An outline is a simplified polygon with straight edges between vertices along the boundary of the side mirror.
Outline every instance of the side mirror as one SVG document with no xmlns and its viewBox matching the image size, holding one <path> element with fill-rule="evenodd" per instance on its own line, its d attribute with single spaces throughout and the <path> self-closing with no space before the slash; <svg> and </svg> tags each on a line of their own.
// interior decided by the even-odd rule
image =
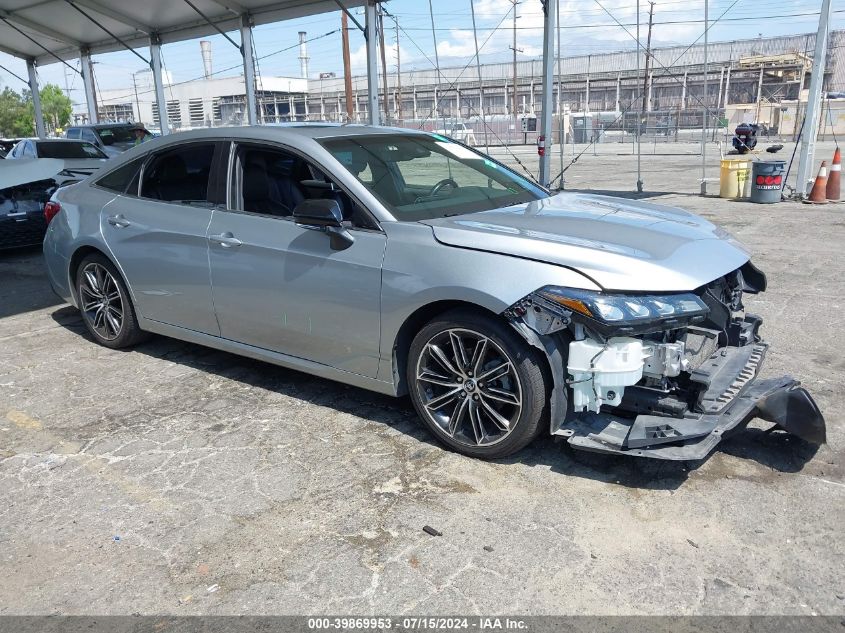
<svg viewBox="0 0 845 633">
<path fill-rule="evenodd" d="M 324 230 L 330 237 L 330 246 L 332 250 L 343 250 L 354 244 L 354 237 L 342 224 L 343 217 L 338 201 L 330 199 L 314 199 L 301 202 L 293 209 L 293 218 L 296 223 L 304 226 Z"/>
<path fill-rule="evenodd" d="M 330 199 L 310 199 L 300 203 L 293 209 L 293 217 L 296 223 L 308 226 L 321 227 L 340 227 L 342 224 L 342 212 L 337 201 Z"/>
</svg>

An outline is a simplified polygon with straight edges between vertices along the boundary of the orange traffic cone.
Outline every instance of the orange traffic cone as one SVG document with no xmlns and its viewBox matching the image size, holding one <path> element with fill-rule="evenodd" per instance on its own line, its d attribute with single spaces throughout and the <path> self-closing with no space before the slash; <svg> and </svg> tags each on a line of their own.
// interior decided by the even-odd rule
<svg viewBox="0 0 845 633">
<path fill-rule="evenodd" d="M 826 196 L 827 172 L 826 161 L 822 161 L 817 177 L 808 198 L 804 200 L 805 203 L 820 204 L 826 204 L 827 202 Z"/>
<path fill-rule="evenodd" d="M 841 156 L 839 147 L 836 147 L 826 187 L 826 196 L 827 200 L 836 202 L 840 201 L 840 189 L 841 167 Z"/>
</svg>

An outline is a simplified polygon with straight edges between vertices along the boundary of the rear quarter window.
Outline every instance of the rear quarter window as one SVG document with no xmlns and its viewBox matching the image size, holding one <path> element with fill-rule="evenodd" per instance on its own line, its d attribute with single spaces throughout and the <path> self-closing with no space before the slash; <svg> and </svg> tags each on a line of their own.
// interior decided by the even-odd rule
<svg viewBox="0 0 845 633">
<path fill-rule="evenodd" d="M 130 195 L 137 195 L 137 176 L 146 157 L 141 157 L 130 162 L 115 169 L 93 183 L 97 186 L 118 193 L 127 193 Z M 135 182 L 135 188 L 132 192 L 130 184 Z"/>
</svg>

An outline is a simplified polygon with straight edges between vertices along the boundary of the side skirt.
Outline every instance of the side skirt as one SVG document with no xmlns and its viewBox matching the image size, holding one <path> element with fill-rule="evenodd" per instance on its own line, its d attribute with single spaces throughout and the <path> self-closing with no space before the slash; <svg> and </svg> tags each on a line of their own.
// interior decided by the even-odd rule
<svg viewBox="0 0 845 633">
<path fill-rule="evenodd" d="M 358 374 L 338 369 L 319 363 L 253 346 L 145 318 L 139 317 L 139 325 L 142 330 L 197 344 L 284 367 L 342 383 L 396 397 L 396 388 L 394 384 Z"/>
</svg>

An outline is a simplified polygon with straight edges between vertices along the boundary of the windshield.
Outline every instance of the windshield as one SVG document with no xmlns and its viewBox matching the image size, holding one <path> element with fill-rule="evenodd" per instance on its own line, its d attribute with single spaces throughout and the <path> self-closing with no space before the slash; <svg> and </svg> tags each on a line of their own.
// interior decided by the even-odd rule
<svg viewBox="0 0 845 633">
<path fill-rule="evenodd" d="M 122 126 L 118 127 L 110 127 L 94 128 L 105 145 L 110 145 L 116 143 L 130 143 L 134 141 L 134 138 L 131 126 Z"/>
<path fill-rule="evenodd" d="M 543 189 L 478 152 L 439 135 L 399 134 L 381 134 L 319 140 L 324 147 L 351 173 L 400 221 L 414 221 L 470 213 L 523 203 L 549 196 Z"/>
<path fill-rule="evenodd" d="M 92 144 L 87 142 L 58 142 L 42 141 L 37 144 L 38 157 L 43 158 L 70 159 L 99 159 L 108 157 L 101 150 Z"/>
</svg>

